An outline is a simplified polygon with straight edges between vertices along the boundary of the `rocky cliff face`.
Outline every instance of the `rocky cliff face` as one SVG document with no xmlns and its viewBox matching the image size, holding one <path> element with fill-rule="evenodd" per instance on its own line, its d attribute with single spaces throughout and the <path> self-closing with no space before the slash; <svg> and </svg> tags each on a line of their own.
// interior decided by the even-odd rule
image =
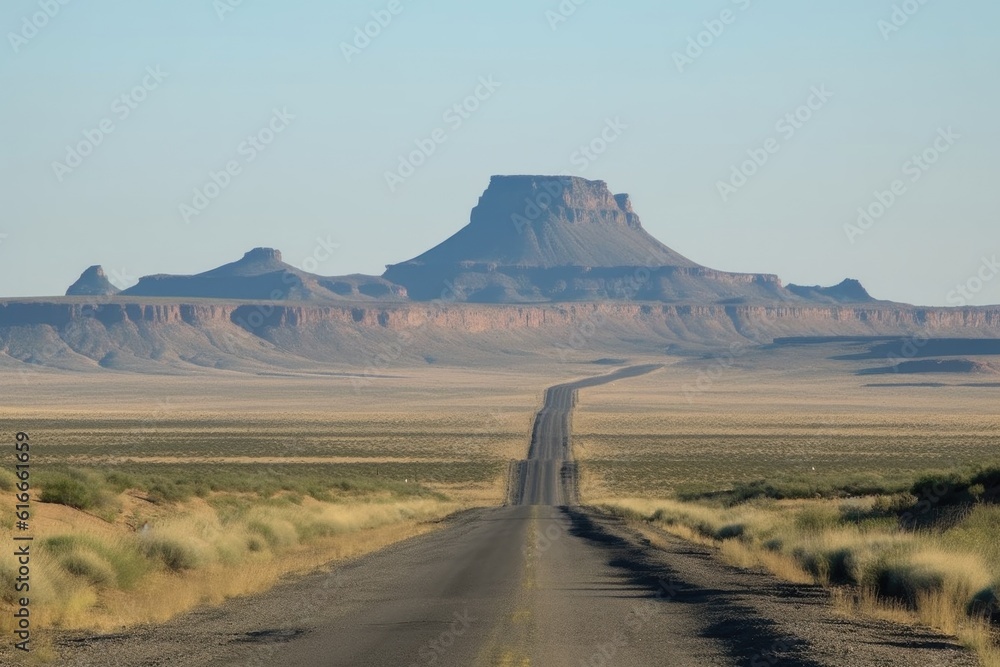
<svg viewBox="0 0 1000 667">
<path fill-rule="evenodd" d="M 873 300 L 856 280 L 830 288 L 786 286 L 774 275 L 723 272 L 697 265 L 646 233 L 627 194 L 613 194 L 605 182 L 558 176 L 496 176 L 472 212 L 469 224 L 443 243 L 411 260 L 389 267 L 383 278 L 362 275 L 322 277 L 286 264 L 277 250 L 257 247 L 235 262 L 192 276 L 156 275 L 117 296 L 98 266 L 90 268 L 70 290 L 83 296 L 58 301 L 0 300 L 0 366 L 24 362 L 84 370 L 100 367 L 146 372 L 166 367 L 247 370 L 306 368 L 315 361 L 357 367 L 376 357 L 392 364 L 444 359 L 478 365 L 489 359 L 533 358 L 542 355 L 583 355 L 658 354 L 666 350 L 725 349 L 733 343 L 768 343 L 778 337 L 873 336 L 1000 337 L 1000 308 L 920 309 Z"/>
<path fill-rule="evenodd" d="M 629 298 L 667 302 L 694 301 L 721 304 L 784 301 L 809 301 L 820 294 L 798 295 L 783 288 L 777 276 L 728 273 L 705 268 L 664 245 L 645 231 L 627 194 L 613 194 L 605 182 L 558 176 L 494 176 L 472 213 L 469 224 L 447 240 L 412 260 L 388 267 L 383 277 L 405 287 L 414 300 L 434 300 L 444 293 L 463 301 L 486 303 L 564 302 Z"/>
<path fill-rule="evenodd" d="M 356 305 L 137 302 L 117 297 L 98 304 L 76 300 L 57 302 L 0 301 L 0 366 L 22 362 L 82 370 L 104 367 L 141 372 L 161 372 L 166 367 L 189 370 L 195 367 L 249 370 L 302 367 L 318 362 L 358 368 L 426 363 L 426 359 L 457 363 L 489 363 L 494 357 L 530 359 L 537 357 L 579 358 L 688 350 L 725 349 L 734 343 L 770 343 L 775 337 L 849 335 L 1000 337 L 1000 308 L 928 309 L 889 306 L 751 305 L 691 305 L 620 302 L 525 305 L 481 305 L 452 302 Z"/>
<path fill-rule="evenodd" d="M 632 208 L 628 194 L 613 195 L 604 181 L 592 181 L 576 177 L 548 176 L 494 176 L 471 215 L 471 224 L 489 226 L 510 224 L 520 233 L 530 226 L 536 231 L 561 222 L 573 225 L 593 225 L 641 230 L 643 226 Z M 558 264 L 573 263 L 580 258 L 571 256 L 547 258 Z M 689 265 L 695 264 L 678 255 L 664 257 L 674 263 Z M 468 248 L 472 252 L 490 252 L 490 249 Z M 541 254 L 535 261 L 546 261 Z"/>
<path fill-rule="evenodd" d="M 429 274 L 424 281 L 438 282 L 441 274 L 463 267 L 490 267 L 496 269 L 560 269 L 568 267 L 674 266 L 694 268 L 698 265 L 667 247 L 645 232 L 626 195 L 613 195 L 604 181 L 591 181 L 575 177 L 547 176 L 494 176 L 471 215 L 469 224 L 447 240 L 412 260 L 388 268 L 385 277 L 420 293 L 427 292 L 427 286 L 415 284 L 424 270 Z"/>
</svg>

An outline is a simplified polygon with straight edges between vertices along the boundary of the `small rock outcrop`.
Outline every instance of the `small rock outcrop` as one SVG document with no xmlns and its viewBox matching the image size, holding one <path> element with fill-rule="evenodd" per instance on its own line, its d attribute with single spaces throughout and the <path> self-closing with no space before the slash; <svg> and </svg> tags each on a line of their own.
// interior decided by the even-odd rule
<svg viewBox="0 0 1000 667">
<path fill-rule="evenodd" d="M 121 290 L 113 285 L 107 277 L 107 276 L 101 265 L 95 265 L 88 268 L 81 274 L 80 278 L 69 287 L 66 292 L 66 296 L 112 296 L 118 294 Z"/>
<path fill-rule="evenodd" d="M 876 301 L 857 279 L 846 279 L 839 284 L 831 287 L 788 285 L 787 289 L 794 294 L 813 301 L 826 301 L 838 303 L 866 303 Z"/>
<path fill-rule="evenodd" d="M 358 275 L 335 277 L 324 277 L 304 271 L 284 262 L 280 251 L 272 248 L 259 247 L 246 252 L 241 259 L 196 275 L 155 275 L 142 277 L 135 286 L 123 292 L 124 296 L 139 297 L 211 298 L 235 300 L 314 302 L 355 300 L 360 301 L 399 301 L 407 299 L 405 289 L 379 277 Z"/>
</svg>

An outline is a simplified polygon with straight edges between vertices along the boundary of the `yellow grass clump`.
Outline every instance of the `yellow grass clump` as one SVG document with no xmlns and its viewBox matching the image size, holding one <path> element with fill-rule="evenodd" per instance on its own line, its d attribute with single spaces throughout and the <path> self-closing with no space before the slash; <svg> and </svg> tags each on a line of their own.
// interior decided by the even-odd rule
<svg viewBox="0 0 1000 667">
<path fill-rule="evenodd" d="M 112 527 L 97 521 L 84 521 L 36 539 L 31 565 L 32 627 L 107 630 L 140 623 L 162 621 L 199 605 L 217 603 L 228 598 L 266 589 L 286 573 L 307 571 L 336 560 L 356 556 L 431 529 L 430 522 L 458 509 L 459 504 L 434 498 L 419 498 L 388 502 L 383 499 L 328 503 L 307 498 L 287 503 L 221 495 L 210 502 L 198 499 L 178 505 L 134 532 L 123 524 Z M 17 575 L 10 559 L 0 560 L 2 632 L 13 630 L 7 610 L 16 603 L 13 584 Z M 0 539 L 10 538 L 10 527 L 0 529 Z M 59 513 L 73 512 L 84 513 L 59 506 Z"/>
<path fill-rule="evenodd" d="M 956 525 L 943 529 L 902 530 L 893 521 L 853 522 L 844 518 L 854 516 L 859 507 L 885 506 L 886 499 L 871 498 L 842 505 L 830 500 L 757 501 L 729 507 L 669 500 L 629 499 L 599 501 L 601 507 L 635 521 L 643 530 L 659 529 L 688 540 L 717 547 L 723 560 L 738 567 L 767 569 L 784 580 L 800 583 L 819 583 L 834 588 L 836 605 L 847 614 L 861 613 L 908 623 L 918 622 L 959 638 L 988 664 L 997 664 L 1000 654 L 993 640 L 988 615 L 1000 613 L 996 603 L 1000 589 L 1000 562 L 988 556 L 996 546 L 997 507 L 978 505 Z"/>
</svg>

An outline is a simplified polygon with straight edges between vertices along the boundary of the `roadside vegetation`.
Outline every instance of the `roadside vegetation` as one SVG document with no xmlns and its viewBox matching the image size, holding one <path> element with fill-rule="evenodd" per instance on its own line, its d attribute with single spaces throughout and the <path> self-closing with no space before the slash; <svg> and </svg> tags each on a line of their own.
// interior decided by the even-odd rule
<svg viewBox="0 0 1000 667">
<path fill-rule="evenodd" d="M 1000 651 L 996 644 L 1000 614 L 1000 467 L 948 471 L 921 475 L 902 488 L 898 479 L 881 485 L 874 474 L 840 484 L 793 479 L 741 483 L 721 492 L 684 495 L 669 499 L 617 499 L 597 502 L 604 508 L 639 523 L 640 527 L 660 529 L 688 540 L 717 547 L 726 561 L 740 567 L 764 567 L 785 580 L 800 583 L 815 583 L 830 587 L 840 608 L 845 612 L 871 614 L 908 622 L 918 622 L 956 636 L 990 666 L 1000 665 Z"/>
<path fill-rule="evenodd" d="M 214 493 L 242 493 L 267 498 L 282 494 L 330 502 L 360 496 L 380 496 L 393 498 L 426 497 L 442 497 L 413 480 L 346 475 L 347 466 L 340 466 L 342 473 L 321 464 L 239 465 L 210 465 L 194 463 L 169 465 L 117 465 L 106 472 L 94 467 L 75 467 L 49 466 L 37 476 L 37 483 L 42 489 L 40 500 L 86 510 L 109 510 L 114 508 L 117 496 L 128 489 L 144 495 L 149 502 L 160 505 L 188 500 L 194 497 L 205 498 Z"/>
<path fill-rule="evenodd" d="M 233 596 L 266 589 L 286 573 L 312 570 L 334 560 L 355 556 L 431 529 L 431 522 L 459 509 L 463 504 L 417 483 L 383 478 L 350 478 L 325 475 L 320 465 L 310 473 L 280 468 L 248 469 L 246 465 L 195 471 L 185 468 L 102 472 L 95 468 L 54 467 L 38 474 L 34 516 L 37 534 L 32 562 L 33 627 L 104 630 L 164 620 L 199 605 L 216 603 Z M 13 604 L 15 571 L 9 558 L 0 561 L 0 609 Z M 6 518 L 0 526 L 0 539 L 9 539 L 14 526 Z M 0 490 L 12 486 L 12 476 L 0 473 Z"/>
</svg>

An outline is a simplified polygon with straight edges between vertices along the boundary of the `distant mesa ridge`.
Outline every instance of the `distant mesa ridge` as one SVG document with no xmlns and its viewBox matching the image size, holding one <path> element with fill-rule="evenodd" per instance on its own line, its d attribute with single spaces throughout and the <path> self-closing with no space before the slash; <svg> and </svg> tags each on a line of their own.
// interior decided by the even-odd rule
<svg viewBox="0 0 1000 667">
<path fill-rule="evenodd" d="M 592 181 L 577 177 L 526 175 L 522 176 L 494 176 L 471 214 L 469 223 L 445 241 L 413 259 L 387 267 L 383 277 L 405 287 L 413 300 L 429 300 L 442 297 L 442 286 L 447 286 L 448 296 L 457 300 L 487 303 L 525 303 L 562 301 L 631 300 L 730 304 L 814 300 L 829 302 L 854 298 L 845 292 L 799 295 L 785 289 L 776 275 L 720 272 L 700 265 L 658 241 L 644 229 L 628 194 L 613 194 L 604 181 Z"/>
<path fill-rule="evenodd" d="M 919 352 L 969 355 L 994 353 L 1000 340 L 1000 308 L 922 308 L 881 303 L 872 305 L 792 304 L 732 305 L 664 304 L 616 301 L 525 305 L 450 303 L 279 303 L 115 297 L 98 300 L 81 298 L 0 301 L 0 367 L 19 368 L 21 364 L 84 371 L 111 370 L 146 373 L 198 373 L 217 370 L 270 374 L 277 372 L 316 373 L 318 363 L 356 370 L 363 387 L 395 368 L 432 363 L 462 365 L 577 362 L 661 355 L 716 353 L 730 355 L 747 345 L 766 344 L 776 339 L 810 341 L 832 336 L 846 336 L 874 343 L 837 342 L 834 350 L 873 355 L 884 365 L 887 351 L 901 359 L 916 336 L 934 335 Z M 935 363 L 904 366 L 900 372 L 962 372 L 963 366 Z M 942 350 L 936 341 L 948 343 Z"/>
<path fill-rule="evenodd" d="M 849 302 L 864 302 L 874 300 L 859 281 L 855 279 L 847 279 L 837 285 L 832 287 L 787 285 L 788 290 L 801 297 L 814 300 L 826 298 L 836 301 Z"/>
<path fill-rule="evenodd" d="M 627 194 L 613 195 L 605 182 L 572 177 L 546 176 L 494 176 L 471 215 L 469 224 L 437 246 L 401 265 L 447 265 L 470 264 L 541 268 L 572 267 L 663 266 L 698 267 L 696 263 L 665 246 L 644 230 Z"/>
<path fill-rule="evenodd" d="M 254 248 L 237 261 L 196 275 L 148 275 L 120 294 L 127 297 L 158 297 L 311 302 L 375 301 L 431 301 L 440 299 L 478 303 L 525 303 L 607 301 L 646 301 L 727 305 L 777 303 L 867 303 L 875 301 L 857 281 L 848 280 L 834 287 L 784 286 L 776 275 L 726 272 L 704 267 L 663 244 L 645 230 L 628 194 L 614 194 L 605 182 L 569 176 L 521 175 L 492 177 L 466 225 L 442 243 L 409 260 L 388 266 L 382 277 L 358 275 L 326 277 L 307 272 L 284 262 L 278 249 Z M 69 295 L 110 295 L 110 283 L 92 273 L 94 266 L 70 288 Z"/>
<path fill-rule="evenodd" d="M 925 308 L 874 300 L 856 279 L 830 287 L 786 285 L 772 274 L 725 272 L 697 264 L 647 233 L 627 194 L 614 194 L 604 182 L 559 176 L 493 176 L 465 226 L 439 244 L 412 259 L 388 266 L 383 276 L 324 276 L 290 265 L 275 248 L 254 248 L 235 261 L 195 275 L 149 275 L 120 294 L 98 265 L 88 268 L 67 292 L 70 298 L 0 300 L 0 367 L 21 368 L 23 364 L 81 371 L 180 373 L 227 372 L 314 374 L 321 363 L 366 383 L 385 376 L 385 369 L 432 363 L 475 366 L 486 363 L 504 366 L 541 360 L 590 363 L 665 354 L 731 353 L 737 345 L 772 343 L 792 347 L 836 343 L 844 361 L 902 358 L 905 362 L 881 370 L 896 373 L 981 373 L 986 380 L 1000 371 L 999 363 L 963 357 L 997 354 L 1000 349 L 1000 307 Z"/>
<path fill-rule="evenodd" d="M 122 292 L 124 296 L 171 297 L 279 301 L 342 301 L 346 300 L 365 301 L 398 301 L 406 299 L 406 289 L 378 277 L 357 275 L 329 278 L 312 274 L 284 262 L 280 250 L 258 247 L 249 251 L 239 260 L 193 276 L 155 275 L 141 278 L 136 286 Z"/>
</svg>

